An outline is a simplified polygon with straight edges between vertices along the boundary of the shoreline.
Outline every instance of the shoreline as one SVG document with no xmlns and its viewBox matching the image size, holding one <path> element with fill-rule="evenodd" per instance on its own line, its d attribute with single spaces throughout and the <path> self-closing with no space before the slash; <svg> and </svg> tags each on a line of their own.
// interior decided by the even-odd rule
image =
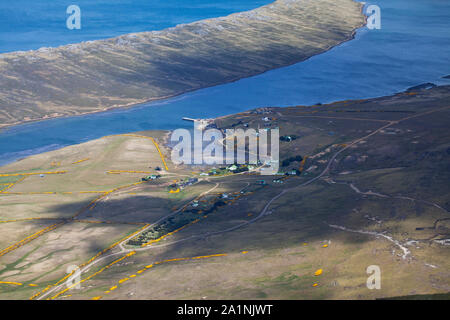
<svg viewBox="0 0 450 320">
<path fill-rule="evenodd" d="M 355 0 L 351 1 L 358 5 L 362 20 L 357 26 L 352 29 L 350 35 L 336 43 L 328 44 L 324 47 L 319 49 L 320 52 L 312 52 L 301 58 L 293 56 L 280 63 L 276 63 L 272 66 L 261 68 L 263 70 L 245 70 L 244 74 L 240 74 L 230 79 L 218 79 L 218 81 L 209 83 L 191 83 L 192 88 L 182 88 L 177 92 L 167 95 L 139 100 L 128 103 L 120 104 L 112 104 L 114 105 L 78 113 L 76 108 L 53 109 L 50 113 L 40 117 L 8 123 L 4 123 L 0 124 L 0 133 L 10 128 L 17 126 L 54 119 L 75 117 L 123 109 L 127 109 L 155 102 L 167 100 L 173 98 L 199 90 L 236 82 L 242 79 L 249 78 L 263 74 L 269 71 L 286 67 L 300 63 L 320 54 L 327 52 L 333 48 L 354 39 L 357 31 L 365 26 L 367 22 L 367 17 L 363 12 L 365 4 Z M 219 19 L 228 19 L 235 16 L 252 13 L 254 11 L 274 5 L 278 1 L 275 1 L 267 5 L 262 6 L 252 10 L 235 13 L 225 17 L 205 19 L 194 22 L 191 24 L 202 23 L 208 23 L 213 22 Z M 166 32 L 191 25 L 179 25 L 158 32 Z M 31 53 L 29 52 L 17 51 L 17 52 L 1 54 L 4 56 L 12 55 L 16 53 L 25 54 Z M 99 43 L 129 35 L 129 33 L 115 38 L 94 41 Z M 57 49 L 66 46 L 60 46 L 52 49 Z M 39 99 L 33 99 L 37 104 Z M 76 44 L 81 46 L 84 42 Z M 220 64 L 216 67 L 220 68 Z M 174 78 L 174 81 L 178 79 Z"/>
<path fill-rule="evenodd" d="M 394 96 L 410 93 L 410 91 L 407 89 L 392 94 L 366 98 L 361 99 L 341 100 L 331 102 L 323 104 L 322 106 L 327 106 L 346 101 L 347 102 L 357 102 L 359 103 L 373 100 L 389 98 L 396 97 Z M 23 157 L 18 158 L 4 164 L 0 164 L 0 168 L 8 165 L 28 158 L 37 155 L 58 150 L 75 145 L 99 139 L 110 136 L 111 135 L 105 135 L 98 138 L 90 139 L 86 141 L 68 145 L 62 146 L 56 149 L 28 155 Z M 146 130 L 142 130 L 126 132 L 131 134 L 135 133 L 153 131 L 158 131 L 163 132 L 163 145 L 170 148 L 168 145 L 168 138 L 173 129 L 150 129 Z M 245 111 L 237 113 L 233 113 L 221 116 L 215 117 L 214 119 L 215 121 L 224 119 L 235 116 L 239 114 L 249 112 L 256 109 L 265 107 L 254 107 L 254 108 L 245 110 Z M 275 107 L 273 106 L 268 108 L 280 108 L 307 107 L 307 108 L 316 107 L 316 105 L 309 105 L 305 106 L 295 105 L 283 107 Z M 431 90 L 437 88 L 446 87 L 450 87 L 450 83 L 445 85 L 436 85 L 435 87 L 428 89 L 422 89 L 418 90 L 418 92 Z M 2 133 L 0 130 L 0 134 Z"/>
<path fill-rule="evenodd" d="M 13 127 L 56 119 L 86 116 L 87 115 L 105 113 L 111 111 L 123 109 L 129 109 L 141 106 L 145 104 L 167 100 L 174 98 L 200 90 L 228 84 L 236 82 L 245 79 L 258 76 L 274 70 L 294 65 L 305 61 L 318 55 L 323 54 L 347 42 L 354 40 L 357 32 L 367 24 L 367 17 L 363 12 L 364 4 L 358 1 L 354 1 L 361 4 L 361 12 L 364 16 L 364 22 L 354 30 L 351 35 L 347 39 L 336 45 L 330 46 L 320 53 L 311 56 L 301 61 L 293 62 L 281 67 L 266 70 L 258 74 L 253 74 L 236 78 L 229 81 L 212 84 L 208 86 L 204 86 L 190 90 L 167 96 L 155 98 L 136 103 L 132 103 L 128 105 L 114 106 L 102 110 L 83 112 L 71 115 L 61 115 L 16 122 L 11 124 L 0 124 L 0 135 L 3 131 Z"/>
</svg>

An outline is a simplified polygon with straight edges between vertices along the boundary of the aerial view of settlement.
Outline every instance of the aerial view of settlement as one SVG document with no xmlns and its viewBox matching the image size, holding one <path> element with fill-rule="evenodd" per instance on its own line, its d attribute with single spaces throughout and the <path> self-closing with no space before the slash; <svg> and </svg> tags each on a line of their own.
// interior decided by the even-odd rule
<svg viewBox="0 0 450 320">
<path fill-rule="evenodd" d="M 262 306 L 273 300 L 450 299 L 450 1 L 437 0 L 195 0 L 117 0 L 19 0 L 0 2 L 0 300 L 199 300 L 260 300 Z M 206 312 L 185 306 L 179 313 Z"/>
</svg>

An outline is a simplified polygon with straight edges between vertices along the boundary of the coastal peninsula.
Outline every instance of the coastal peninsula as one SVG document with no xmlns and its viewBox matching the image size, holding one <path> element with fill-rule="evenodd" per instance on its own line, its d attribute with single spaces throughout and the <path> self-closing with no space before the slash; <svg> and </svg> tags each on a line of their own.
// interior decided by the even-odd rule
<svg viewBox="0 0 450 320">
<path fill-rule="evenodd" d="M 204 20 L 159 31 L 135 33 L 104 40 L 90 41 L 53 48 L 43 48 L 32 51 L 0 54 L 0 128 L 30 121 L 102 111 L 170 97 L 202 88 L 226 83 L 299 62 L 325 51 L 352 38 L 356 28 L 360 27 L 366 22 L 361 10 L 363 4 L 350 0 L 278 0 L 271 4 L 250 11 L 233 14 L 225 17 Z"/>
</svg>

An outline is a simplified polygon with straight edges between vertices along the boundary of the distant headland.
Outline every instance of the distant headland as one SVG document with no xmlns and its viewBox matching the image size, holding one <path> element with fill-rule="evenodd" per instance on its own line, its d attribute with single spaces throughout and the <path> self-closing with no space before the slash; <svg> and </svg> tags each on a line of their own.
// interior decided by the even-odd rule
<svg viewBox="0 0 450 320">
<path fill-rule="evenodd" d="M 314 55 L 322 53 L 339 44 L 352 38 L 356 29 L 366 23 L 362 10 L 362 4 L 351 0 L 278 0 L 273 3 L 250 11 L 237 13 L 224 17 L 204 20 L 163 30 L 128 34 L 110 39 L 91 41 L 51 48 L 43 48 L 32 51 L 0 54 L 0 128 L 24 122 L 103 111 L 113 108 L 130 106 L 154 100 L 167 98 L 198 89 L 230 82 L 302 61 Z"/>
</svg>

